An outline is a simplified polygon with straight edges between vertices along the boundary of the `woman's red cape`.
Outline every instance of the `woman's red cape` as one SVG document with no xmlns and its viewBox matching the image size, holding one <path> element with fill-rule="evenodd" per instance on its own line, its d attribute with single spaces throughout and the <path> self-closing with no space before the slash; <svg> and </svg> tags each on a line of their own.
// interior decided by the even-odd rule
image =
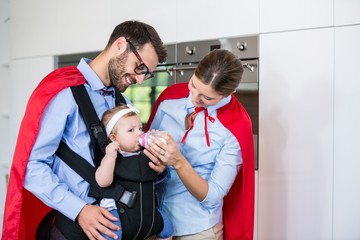
<svg viewBox="0 0 360 240">
<path fill-rule="evenodd" d="M 239 101 L 232 95 L 231 101 L 226 105 L 218 109 L 217 116 L 221 122 L 237 139 L 241 147 L 243 163 L 241 168 L 229 192 L 224 199 L 223 211 L 224 231 L 224 240 L 253 240 L 254 224 L 254 194 L 255 190 L 254 153 L 254 147 L 251 121 L 246 111 Z M 180 83 L 171 86 L 164 90 L 157 100 L 154 106 L 146 127 L 150 126 L 159 105 L 162 101 L 171 99 L 186 98 L 189 94 L 188 83 Z"/>
</svg>

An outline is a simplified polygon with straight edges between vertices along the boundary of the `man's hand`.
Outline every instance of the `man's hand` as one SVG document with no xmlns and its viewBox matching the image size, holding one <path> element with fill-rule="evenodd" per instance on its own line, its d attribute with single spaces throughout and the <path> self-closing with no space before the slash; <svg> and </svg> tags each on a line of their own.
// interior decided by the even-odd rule
<svg viewBox="0 0 360 240">
<path fill-rule="evenodd" d="M 87 236 L 91 240 L 105 240 L 105 238 L 100 234 L 103 233 L 114 239 L 117 239 L 117 236 L 110 230 L 119 230 L 119 227 L 115 225 L 112 221 L 116 221 L 118 219 L 105 209 L 105 208 L 94 205 L 85 205 L 79 214 L 77 218 L 80 225 L 83 230 Z"/>
</svg>

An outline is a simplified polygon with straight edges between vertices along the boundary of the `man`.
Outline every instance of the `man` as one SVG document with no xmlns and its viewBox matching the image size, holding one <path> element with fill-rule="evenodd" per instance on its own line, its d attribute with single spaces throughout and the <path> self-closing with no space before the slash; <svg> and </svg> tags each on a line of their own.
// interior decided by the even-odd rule
<svg viewBox="0 0 360 240">
<path fill-rule="evenodd" d="M 144 80 L 153 77 L 153 72 L 159 62 L 165 61 L 167 54 L 159 35 L 154 28 L 144 23 L 133 21 L 127 21 L 116 26 L 105 48 L 94 60 L 82 59 L 77 67 L 68 67 L 55 70 L 43 79 L 31 96 L 21 125 L 11 170 L 4 217 L 2 239 L 34 239 L 37 225 L 49 210 L 44 204 L 58 211 L 60 216 L 79 226 L 89 239 L 105 239 L 101 236 L 101 232 L 113 238 L 117 238 L 111 230 L 116 230 L 117 226 L 112 223 L 115 219 L 108 211 L 93 204 L 95 199 L 88 196 L 89 184 L 60 159 L 55 153 L 61 141 L 65 143 L 76 153 L 93 165 L 94 154 L 91 144 L 91 139 L 75 101 L 70 87 L 84 84 L 99 119 L 106 110 L 115 106 L 115 88 L 123 93 L 131 84 L 142 84 Z M 58 215 L 56 215 L 55 222 L 51 230 L 51 239 L 66 239 L 68 235 L 59 227 L 64 224 L 57 224 Z M 166 167 L 149 163 L 156 172 L 162 172 Z"/>
</svg>

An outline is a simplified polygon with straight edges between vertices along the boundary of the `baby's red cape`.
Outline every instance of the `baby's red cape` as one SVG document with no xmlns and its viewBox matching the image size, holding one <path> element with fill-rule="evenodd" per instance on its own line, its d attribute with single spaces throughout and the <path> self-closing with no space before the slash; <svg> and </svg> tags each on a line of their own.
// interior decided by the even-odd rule
<svg viewBox="0 0 360 240">
<path fill-rule="evenodd" d="M 254 154 L 254 147 L 251 121 L 246 111 L 238 100 L 232 95 L 229 103 L 218 109 L 217 116 L 220 121 L 237 139 L 241 147 L 243 163 L 241 168 L 228 194 L 224 199 L 223 211 L 224 231 L 224 240 L 253 240 L 254 222 L 254 193 L 255 189 Z M 147 123 L 147 129 L 150 126 L 159 105 L 162 101 L 171 99 L 186 98 L 189 94 L 188 83 L 180 83 L 171 86 L 164 90 L 157 100 Z"/>
<path fill-rule="evenodd" d="M 27 162 L 39 131 L 41 118 L 44 110 L 52 98 L 64 88 L 84 84 L 86 80 L 76 67 L 65 67 L 54 71 L 45 77 L 39 84 L 32 94 L 28 102 L 24 116 L 22 120 L 16 145 L 12 163 L 5 205 L 2 235 L 2 240 L 14 240 L 21 239 L 31 240 L 35 239 L 36 228 L 42 219 L 51 209 L 43 204 L 41 201 L 23 187 L 23 183 L 24 179 Z"/>
</svg>

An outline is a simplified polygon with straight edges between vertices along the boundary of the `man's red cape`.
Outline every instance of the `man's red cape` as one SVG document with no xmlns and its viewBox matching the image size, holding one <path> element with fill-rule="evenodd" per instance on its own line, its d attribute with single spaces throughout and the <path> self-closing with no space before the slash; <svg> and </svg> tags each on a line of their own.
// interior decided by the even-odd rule
<svg viewBox="0 0 360 240">
<path fill-rule="evenodd" d="M 53 97 L 62 90 L 67 87 L 84 84 L 86 80 L 76 67 L 67 67 L 55 70 L 42 80 L 32 94 L 28 102 L 24 116 L 22 120 L 16 145 L 11 168 L 6 198 L 3 223 L 2 240 L 31 240 L 35 239 L 36 228 L 42 219 L 51 209 L 45 205 L 37 198 L 23 187 L 23 183 L 24 179 L 27 162 L 39 131 L 41 118 L 45 108 Z"/>
<path fill-rule="evenodd" d="M 241 168 L 229 192 L 224 199 L 223 211 L 224 231 L 224 240 L 253 240 L 254 222 L 254 189 L 255 184 L 254 167 L 254 147 L 251 121 L 246 111 L 237 99 L 232 95 L 231 101 L 226 105 L 218 109 L 217 116 L 220 121 L 237 139 L 241 147 L 243 163 Z M 150 126 L 159 105 L 162 101 L 171 99 L 186 98 L 189 94 L 188 83 L 180 83 L 171 86 L 164 90 L 157 100 L 147 123 L 147 129 Z"/>
</svg>

